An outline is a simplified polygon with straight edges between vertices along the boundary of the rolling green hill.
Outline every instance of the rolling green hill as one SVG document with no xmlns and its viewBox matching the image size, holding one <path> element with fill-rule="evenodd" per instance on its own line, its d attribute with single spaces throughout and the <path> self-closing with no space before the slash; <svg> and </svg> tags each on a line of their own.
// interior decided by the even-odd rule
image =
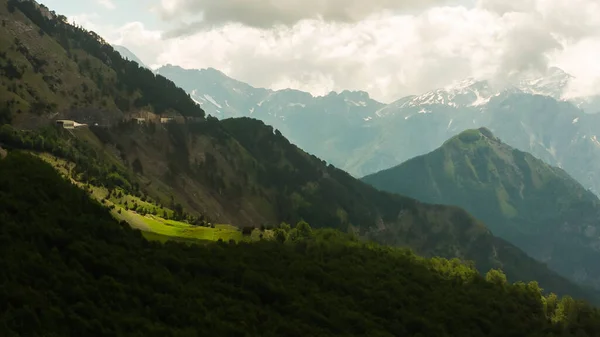
<svg viewBox="0 0 600 337">
<path fill-rule="evenodd" d="M 600 257 L 598 250 L 600 246 L 600 202 L 594 194 L 584 188 L 561 169 L 550 166 L 528 154 L 512 148 L 502 142 L 487 129 L 483 128 L 478 130 L 468 130 L 449 140 L 440 148 L 426 155 L 415 158 L 394 168 L 365 177 L 363 181 L 383 190 L 410 196 L 425 202 L 449 204 L 462 207 L 487 224 L 494 234 L 515 244 L 534 257 L 575 281 L 599 288 L 600 266 L 597 262 Z"/>
<path fill-rule="evenodd" d="M 296 223 L 304 220 L 316 228 L 332 228 L 389 245 L 411 247 L 419 254 L 474 261 L 478 270 L 484 273 L 493 268 L 502 268 L 510 281 L 539 281 L 543 289 L 596 301 L 596 295 L 582 289 L 548 269 L 511 244 L 492 235 L 484 225 L 460 208 L 425 204 L 410 198 L 380 192 L 317 158 L 302 151 L 271 127 L 249 118 L 219 121 L 214 118 L 203 118 L 203 111 L 180 89 L 171 82 L 121 58 L 111 47 L 95 34 L 66 24 L 64 18 L 50 14 L 46 18 L 33 2 L 10 1 L 1 14 L 10 29 L 0 31 L 8 41 L 16 36 L 32 45 L 41 46 L 40 54 L 56 48 L 54 64 L 65 64 L 64 74 L 72 73 L 85 81 L 94 82 L 119 108 L 116 118 L 105 118 L 110 123 L 69 130 L 47 125 L 56 115 L 42 111 L 9 111 L 14 123 L 0 127 L 0 144 L 9 149 L 24 149 L 54 154 L 74 164 L 73 171 L 82 182 L 109 189 L 122 189 L 139 198 L 147 196 L 163 205 L 168 205 L 183 218 L 209 219 L 213 223 L 233 225 L 239 227 L 278 226 L 281 222 Z M 73 111 L 72 118 L 93 121 L 85 109 L 92 106 L 100 117 L 111 116 L 111 109 L 68 94 L 82 108 L 71 110 L 62 105 L 61 93 L 48 92 L 48 100 L 54 100 L 61 114 Z M 13 51 L 11 55 L 31 77 L 17 80 L 35 92 L 47 86 L 36 80 L 51 72 L 51 68 L 40 67 L 38 74 L 32 71 L 30 59 Z M 140 124 L 128 117 L 144 109 L 199 118 L 164 124 L 150 119 Z M 28 116 L 38 128 L 24 131 L 23 116 Z M 96 66 L 94 71 L 80 66 L 86 59 Z M 113 74 L 112 81 L 99 76 L 99 71 Z M 2 75 L 2 81 L 18 81 Z M 32 99 L 19 96 L 28 105 Z M 80 54 L 76 62 L 69 54 Z"/>
<path fill-rule="evenodd" d="M 32 156 L 11 151 L 7 158 L 0 160 L 0 297 L 0 335 L 5 336 L 276 336 L 465 336 L 469 337 L 522 336 L 597 336 L 600 332 L 600 311 L 569 297 L 543 296 L 536 282 L 509 285 L 501 272 L 492 271 L 484 278 L 473 269 L 454 260 L 420 258 L 408 251 L 361 243 L 351 236 L 330 230 L 313 230 L 305 224 L 298 225 L 287 240 L 239 244 L 188 245 L 176 243 L 161 244 L 149 242 L 126 224 L 118 224 L 100 204 L 90 199 L 85 192 L 61 178 L 51 166 Z"/>
</svg>

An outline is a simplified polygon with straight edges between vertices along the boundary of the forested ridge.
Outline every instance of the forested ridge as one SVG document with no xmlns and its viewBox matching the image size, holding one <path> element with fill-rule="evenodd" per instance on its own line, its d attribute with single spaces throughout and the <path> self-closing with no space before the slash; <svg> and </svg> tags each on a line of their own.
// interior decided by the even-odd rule
<svg viewBox="0 0 600 337">
<path fill-rule="evenodd" d="M 136 231 L 114 221 L 106 209 L 89 199 L 86 193 L 60 177 L 52 167 L 31 156 L 11 151 L 6 159 L 0 161 L 0 332 L 4 336 L 334 336 L 368 335 L 379 336 L 597 336 L 600 332 L 600 313 L 586 304 L 567 297 L 559 299 L 552 294 L 543 298 L 536 283 L 509 285 L 501 272 L 492 271 L 484 278 L 475 270 L 455 260 L 418 258 L 408 250 L 389 248 L 358 241 L 351 236 L 332 230 L 313 230 L 305 223 L 292 230 L 282 225 L 280 240 L 241 244 L 220 243 L 203 246 L 174 243 L 163 244 L 148 242 Z"/>
</svg>

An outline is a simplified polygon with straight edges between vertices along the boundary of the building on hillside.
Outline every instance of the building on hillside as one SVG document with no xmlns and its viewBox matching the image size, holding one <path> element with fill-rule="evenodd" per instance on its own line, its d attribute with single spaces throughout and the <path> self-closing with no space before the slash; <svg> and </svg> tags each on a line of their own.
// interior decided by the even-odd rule
<svg viewBox="0 0 600 337">
<path fill-rule="evenodd" d="M 172 117 L 161 117 L 160 120 L 161 123 L 164 124 L 174 122 L 174 118 Z"/>
<path fill-rule="evenodd" d="M 144 118 L 137 117 L 132 119 L 133 120 L 138 124 L 144 124 L 148 121 L 146 120 L 148 119 Z"/>
<path fill-rule="evenodd" d="M 60 126 L 66 129 L 74 129 L 75 127 L 75 121 L 71 120 L 56 120 L 56 125 Z"/>
<path fill-rule="evenodd" d="M 65 129 L 74 129 L 80 127 L 87 127 L 87 124 L 81 124 L 75 121 L 71 120 L 56 120 L 56 125 L 64 128 Z"/>
</svg>

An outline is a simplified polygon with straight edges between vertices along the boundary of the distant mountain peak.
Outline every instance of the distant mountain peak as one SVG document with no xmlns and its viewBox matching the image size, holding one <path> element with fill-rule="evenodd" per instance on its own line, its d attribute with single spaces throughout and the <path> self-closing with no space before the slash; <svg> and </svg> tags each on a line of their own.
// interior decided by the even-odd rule
<svg viewBox="0 0 600 337">
<path fill-rule="evenodd" d="M 493 97 L 499 96 L 505 93 L 515 93 L 519 92 L 529 94 L 548 96 L 558 100 L 562 100 L 566 89 L 573 77 L 561 69 L 556 67 L 551 67 L 544 73 L 520 73 L 512 77 L 505 83 L 501 85 L 485 80 L 479 80 L 472 77 L 454 82 L 444 87 L 427 92 L 423 94 L 401 99 L 402 103 L 397 107 L 402 108 L 410 108 L 434 105 L 444 105 L 456 108 L 469 107 L 477 107 L 482 106 L 489 102 Z"/>
<path fill-rule="evenodd" d="M 495 136 L 492 131 L 485 127 L 481 127 L 477 129 L 470 129 L 466 130 L 451 138 L 443 144 L 441 148 L 453 147 L 458 145 L 461 148 L 477 145 L 477 146 L 482 145 L 481 141 L 485 141 L 490 144 L 495 143 L 502 143 L 500 139 Z"/>
<path fill-rule="evenodd" d="M 137 63 L 142 67 L 148 68 L 149 70 L 149 67 L 141 61 L 141 59 L 127 48 L 123 46 L 119 45 L 112 45 L 113 49 L 114 49 L 125 59 L 136 62 Z"/>
</svg>

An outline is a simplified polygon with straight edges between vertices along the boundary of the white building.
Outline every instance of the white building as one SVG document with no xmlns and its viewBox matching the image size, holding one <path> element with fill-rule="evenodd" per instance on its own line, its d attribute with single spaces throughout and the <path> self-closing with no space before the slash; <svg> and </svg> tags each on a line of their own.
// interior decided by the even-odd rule
<svg viewBox="0 0 600 337">
<path fill-rule="evenodd" d="M 66 129 L 74 129 L 75 127 L 75 121 L 71 120 L 57 120 L 56 123 L 59 126 L 61 126 Z"/>
</svg>

